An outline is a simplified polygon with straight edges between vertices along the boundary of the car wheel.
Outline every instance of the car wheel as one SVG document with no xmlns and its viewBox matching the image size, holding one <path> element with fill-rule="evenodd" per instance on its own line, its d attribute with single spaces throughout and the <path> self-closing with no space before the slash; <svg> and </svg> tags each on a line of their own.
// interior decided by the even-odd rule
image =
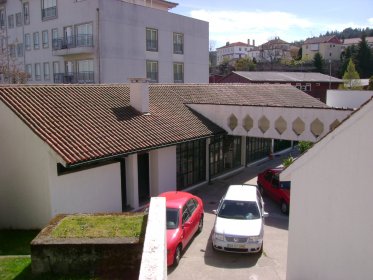
<svg viewBox="0 0 373 280">
<path fill-rule="evenodd" d="M 203 226 L 203 215 L 202 215 L 199 222 L 198 227 L 197 233 L 198 233 L 202 232 Z"/>
<path fill-rule="evenodd" d="M 281 201 L 281 212 L 284 214 L 288 214 L 289 210 L 289 206 L 288 205 L 285 201 Z"/>
<path fill-rule="evenodd" d="M 180 262 L 182 250 L 181 245 L 182 244 L 178 245 L 175 251 L 174 258 L 173 266 L 175 267 L 178 266 L 179 262 Z"/>
<path fill-rule="evenodd" d="M 258 188 L 261 195 L 264 196 L 265 192 L 264 194 L 264 189 L 262 185 L 260 184 L 258 184 Z"/>
</svg>

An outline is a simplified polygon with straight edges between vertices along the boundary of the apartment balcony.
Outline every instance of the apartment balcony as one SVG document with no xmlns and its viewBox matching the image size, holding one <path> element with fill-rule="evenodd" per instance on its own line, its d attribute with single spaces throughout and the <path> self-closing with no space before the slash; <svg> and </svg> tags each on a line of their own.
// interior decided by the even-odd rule
<svg viewBox="0 0 373 280">
<path fill-rule="evenodd" d="M 93 35 L 89 34 L 88 34 L 83 35 L 71 36 L 68 37 L 53 39 L 53 55 L 60 56 L 64 56 L 71 55 L 92 53 L 94 52 L 93 39 Z"/>
<path fill-rule="evenodd" d="M 92 71 L 86 71 L 84 72 L 78 72 L 62 73 L 58 73 L 54 74 L 54 83 L 59 84 L 83 84 L 94 83 L 94 72 Z"/>
</svg>

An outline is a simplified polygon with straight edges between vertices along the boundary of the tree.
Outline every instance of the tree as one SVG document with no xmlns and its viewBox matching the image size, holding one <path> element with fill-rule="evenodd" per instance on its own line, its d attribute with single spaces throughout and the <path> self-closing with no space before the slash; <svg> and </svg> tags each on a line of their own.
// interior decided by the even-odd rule
<svg viewBox="0 0 373 280">
<path fill-rule="evenodd" d="M 15 84 L 27 83 L 26 82 L 29 75 L 23 69 L 22 62 L 18 61 L 16 55 L 16 51 L 17 41 L 9 43 L 6 47 L 0 47 L 0 74 L 2 83 Z M 4 32 L 0 32 L 0 40 L 6 38 Z"/>
<path fill-rule="evenodd" d="M 359 73 L 361 78 L 366 78 L 370 77 L 373 73 L 373 61 L 371 49 L 367 43 L 365 36 L 363 35 L 360 42 L 359 43 L 357 48 L 356 61 L 356 67 Z"/>
<path fill-rule="evenodd" d="M 359 73 L 356 71 L 355 64 L 354 64 L 352 59 L 350 59 L 347 69 L 343 76 L 344 84 L 345 85 L 341 88 L 356 89 L 362 89 Z"/>
<path fill-rule="evenodd" d="M 230 73 L 234 70 L 232 66 L 230 65 L 229 60 L 230 59 L 224 58 L 222 63 L 218 65 L 219 73 L 220 75 L 224 75 L 224 76 L 229 74 Z"/>
<path fill-rule="evenodd" d="M 323 73 L 324 63 L 324 61 L 321 54 L 318 51 L 314 56 L 313 63 L 314 67 L 315 67 L 317 72 L 322 73 Z"/>
<path fill-rule="evenodd" d="M 255 70 L 255 65 L 253 61 L 249 58 L 241 58 L 237 60 L 235 64 L 235 70 L 238 71 L 251 71 Z"/>
<path fill-rule="evenodd" d="M 357 52 L 357 50 L 355 45 L 351 45 L 353 46 L 348 46 L 345 51 L 342 52 L 340 58 L 340 64 L 338 77 L 342 78 L 344 73 L 346 72 L 348 64 L 351 58 L 352 58 L 355 63 L 355 59 Z"/>
<path fill-rule="evenodd" d="M 369 81 L 368 90 L 373 90 L 373 76 L 371 77 L 370 77 Z"/>
</svg>

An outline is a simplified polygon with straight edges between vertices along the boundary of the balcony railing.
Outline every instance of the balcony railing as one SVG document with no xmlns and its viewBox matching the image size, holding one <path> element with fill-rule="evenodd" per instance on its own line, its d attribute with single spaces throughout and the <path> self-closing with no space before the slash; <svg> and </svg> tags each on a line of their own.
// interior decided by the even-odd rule
<svg viewBox="0 0 373 280">
<path fill-rule="evenodd" d="M 81 34 L 83 35 L 71 36 L 63 38 L 59 38 L 53 39 L 53 50 L 57 50 L 73 48 L 82 47 L 93 47 L 93 35 L 91 34 Z"/>
<path fill-rule="evenodd" d="M 57 6 L 53 6 L 55 7 L 51 7 L 42 9 L 42 20 L 49 19 L 57 17 Z"/>
<path fill-rule="evenodd" d="M 54 74 L 54 83 L 75 84 L 95 83 L 94 82 L 94 72 L 92 71 L 86 71 L 82 72 L 78 72 L 62 73 L 58 73 Z"/>
<path fill-rule="evenodd" d="M 183 54 L 183 44 L 175 43 L 174 44 L 174 53 L 177 54 Z"/>
</svg>

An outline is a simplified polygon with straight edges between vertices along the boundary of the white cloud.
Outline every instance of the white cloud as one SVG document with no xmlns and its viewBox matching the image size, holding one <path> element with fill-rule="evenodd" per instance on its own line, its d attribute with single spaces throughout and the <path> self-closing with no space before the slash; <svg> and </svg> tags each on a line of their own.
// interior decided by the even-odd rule
<svg viewBox="0 0 373 280">
<path fill-rule="evenodd" d="M 369 24 L 372 25 L 373 25 L 373 18 L 369 18 L 368 21 Z"/>
<path fill-rule="evenodd" d="M 217 41 L 217 47 L 221 46 L 227 41 L 233 42 L 236 41 L 242 41 L 246 42 L 247 39 L 256 39 L 256 45 L 264 43 L 270 38 L 275 36 L 279 36 L 285 40 L 284 36 L 292 40 L 298 39 L 297 38 L 293 38 L 288 34 L 291 29 L 307 29 L 312 28 L 315 24 L 309 20 L 301 18 L 293 14 L 284 12 L 274 11 L 220 11 L 198 10 L 193 10 L 191 13 L 191 17 L 210 22 L 209 23 L 210 35 L 210 40 L 214 40 Z"/>
</svg>

